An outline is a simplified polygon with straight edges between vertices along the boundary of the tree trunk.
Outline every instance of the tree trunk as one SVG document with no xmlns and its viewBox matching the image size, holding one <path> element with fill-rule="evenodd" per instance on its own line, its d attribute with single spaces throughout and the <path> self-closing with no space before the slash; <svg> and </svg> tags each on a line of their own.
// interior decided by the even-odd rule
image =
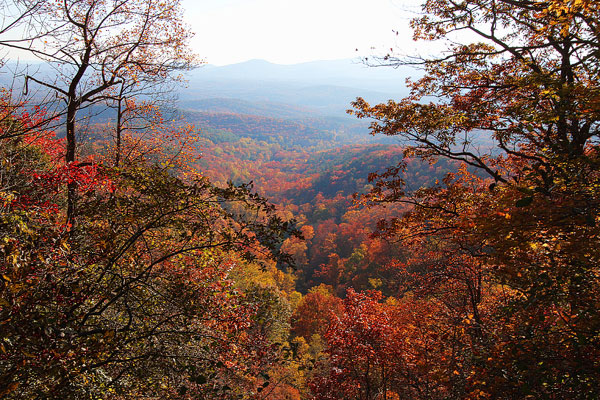
<svg viewBox="0 0 600 400">
<path fill-rule="evenodd" d="M 65 161 L 68 168 L 72 168 L 75 161 L 76 155 L 75 121 L 78 105 L 75 99 L 71 98 L 70 97 L 67 110 L 66 133 L 67 146 L 66 149 Z M 77 183 L 74 179 L 70 179 L 67 186 L 67 228 L 70 233 L 75 228 L 76 217 L 77 191 Z"/>
</svg>

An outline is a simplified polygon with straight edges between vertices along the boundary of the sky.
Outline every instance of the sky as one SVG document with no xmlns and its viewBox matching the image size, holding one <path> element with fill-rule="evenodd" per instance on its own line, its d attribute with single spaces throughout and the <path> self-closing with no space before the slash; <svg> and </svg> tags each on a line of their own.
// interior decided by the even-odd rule
<svg viewBox="0 0 600 400">
<path fill-rule="evenodd" d="M 402 54 L 413 54 L 418 49 L 412 40 L 412 33 L 408 23 L 419 12 L 421 0 L 182 0 L 185 20 L 195 35 L 190 45 L 203 61 L 215 65 L 224 65 L 242 62 L 253 59 L 262 59 L 278 64 L 291 64 L 319 60 L 352 59 L 374 55 L 385 55 L 392 48 Z M 11 51 L 7 54 L 11 59 L 32 60 L 32 55 L 28 52 Z"/>
<path fill-rule="evenodd" d="M 279 64 L 291 64 L 310 61 L 354 58 L 376 54 L 383 54 L 391 48 L 403 50 L 412 47 L 411 31 L 408 25 L 420 1 L 402 0 L 183 0 L 186 20 L 195 35 L 191 43 L 192 47 L 203 60 L 210 64 L 223 65 L 236 63 L 254 59 L 262 59 Z"/>
</svg>

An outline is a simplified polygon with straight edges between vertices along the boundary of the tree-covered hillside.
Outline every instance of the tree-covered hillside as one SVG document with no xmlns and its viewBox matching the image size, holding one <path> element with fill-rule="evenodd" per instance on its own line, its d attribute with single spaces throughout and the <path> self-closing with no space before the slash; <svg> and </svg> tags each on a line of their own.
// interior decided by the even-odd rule
<svg viewBox="0 0 600 400">
<path fill-rule="evenodd" d="M 505 399 L 597 399 L 600 395 L 600 129 L 600 5 L 595 0 L 423 0 L 422 11 L 411 23 L 415 39 L 446 50 L 431 56 L 384 54 L 369 61 L 380 67 L 362 81 L 364 66 L 335 61 L 280 66 L 257 60 L 231 66 L 194 69 L 201 64 L 190 48 L 191 30 L 185 25 L 181 0 L 10 0 L 0 6 L 0 196 L 0 397 L 8 399 L 254 399 L 258 400 Z M 18 67 L 8 58 L 18 50 L 38 59 L 41 64 Z M 176 102 L 174 86 L 185 74 L 192 80 Z M 417 67 L 406 89 L 397 83 Z M 363 87 L 363 97 L 348 97 Z"/>
</svg>

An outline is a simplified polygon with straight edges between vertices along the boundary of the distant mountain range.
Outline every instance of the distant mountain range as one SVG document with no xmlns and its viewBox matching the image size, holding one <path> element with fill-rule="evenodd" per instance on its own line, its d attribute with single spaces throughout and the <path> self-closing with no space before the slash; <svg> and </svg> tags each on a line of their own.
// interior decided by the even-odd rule
<svg viewBox="0 0 600 400">
<path fill-rule="evenodd" d="M 198 113 L 209 113 L 214 124 L 218 126 L 218 115 L 222 114 L 224 120 L 230 120 L 229 114 L 263 117 L 287 121 L 309 126 L 315 129 L 334 130 L 343 135 L 349 135 L 347 140 L 355 140 L 357 132 L 368 133 L 366 121 L 360 121 L 345 112 L 351 108 L 351 102 L 361 96 L 371 103 L 377 103 L 404 97 L 408 92 L 404 83 L 408 76 L 417 77 L 420 71 L 378 67 L 369 67 L 356 61 L 349 60 L 317 61 L 291 65 L 280 65 L 261 60 L 253 60 L 237 64 L 222 66 L 205 65 L 186 74 L 187 82 L 185 86 L 178 89 L 176 95 L 178 99 L 174 106 L 192 119 L 198 119 Z M 23 76 L 27 73 L 52 81 L 57 72 L 51 65 L 38 63 L 29 65 L 8 63 L 0 71 L 0 85 L 12 88 L 18 93 L 23 90 Z M 112 112 L 104 113 L 98 105 L 79 115 L 91 114 L 94 122 L 112 118 Z M 30 82 L 29 93 L 41 97 L 46 96 L 45 88 Z M 246 118 L 249 122 L 255 119 Z"/>
<path fill-rule="evenodd" d="M 246 108 L 250 102 L 256 108 L 264 110 L 273 107 L 267 116 L 285 118 L 292 109 L 324 116 L 344 117 L 351 101 L 360 96 L 371 102 L 376 103 L 403 97 L 408 93 L 404 83 L 407 77 L 420 75 L 417 70 L 376 67 L 369 67 L 352 60 L 317 61 L 291 65 L 283 65 L 273 64 L 263 60 L 253 60 L 242 63 L 224 66 L 205 65 L 188 74 L 188 87 L 180 92 L 181 105 L 185 108 L 199 106 L 198 110 L 206 111 L 225 110 L 227 102 L 232 108 L 231 112 L 239 112 L 238 107 Z"/>
<path fill-rule="evenodd" d="M 406 77 L 414 75 L 417 71 L 407 68 L 399 69 L 388 67 L 372 67 L 351 59 L 319 61 L 288 65 L 275 64 L 262 60 L 252 60 L 241 63 L 223 66 L 205 65 L 193 71 L 190 75 L 191 80 L 217 80 L 221 79 L 234 80 L 252 80 L 258 82 L 283 82 L 314 86 L 325 85 L 350 87 L 364 89 L 369 91 L 392 92 L 404 90 Z"/>
<path fill-rule="evenodd" d="M 324 116 L 344 117 L 351 101 L 360 96 L 373 103 L 402 98 L 408 93 L 405 84 L 405 78 L 419 76 L 419 71 L 408 69 L 399 69 L 379 67 L 369 67 L 354 60 L 317 61 L 290 65 L 280 65 L 261 60 L 252 60 L 241 63 L 223 66 L 205 65 L 186 74 L 187 82 L 186 87 L 178 90 L 181 108 L 207 111 L 238 112 L 284 118 L 296 118 L 310 114 L 318 114 Z M 56 75 L 56 70 L 50 65 L 41 63 L 19 64 L 10 61 L 0 71 L 0 84 L 5 87 L 11 87 L 20 92 L 23 86 L 23 76 L 27 73 L 52 81 L 52 77 Z M 44 89 L 32 83 L 29 89 L 30 93 L 39 92 L 43 96 Z"/>
</svg>

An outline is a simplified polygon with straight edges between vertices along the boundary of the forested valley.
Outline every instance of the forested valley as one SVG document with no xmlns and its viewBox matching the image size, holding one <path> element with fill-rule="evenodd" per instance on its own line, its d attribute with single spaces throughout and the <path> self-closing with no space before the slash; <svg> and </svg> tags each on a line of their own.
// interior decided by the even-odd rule
<svg viewBox="0 0 600 400">
<path fill-rule="evenodd" d="M 385 54 L 364 60 L 360 67 L 385 70 L 371 87 L 340 62 L 278 66 L 257 60 L 227 67 L 205 66 L 189 46 L 193 28 L 185 25 L 181 0 L 8 0 L 0 5 L 0 376 L 0 399 L 360 399 L 596 399 L 600 397 L 600 5 L 594 0 L 423 0 L 422 12 L 410 22 L 416 42 L 443 42 L 446 50 L 435 56 Z M 28 64 L 11 59 L 13 52 L 28 53 L 40 61 Z"/>
</svg>

